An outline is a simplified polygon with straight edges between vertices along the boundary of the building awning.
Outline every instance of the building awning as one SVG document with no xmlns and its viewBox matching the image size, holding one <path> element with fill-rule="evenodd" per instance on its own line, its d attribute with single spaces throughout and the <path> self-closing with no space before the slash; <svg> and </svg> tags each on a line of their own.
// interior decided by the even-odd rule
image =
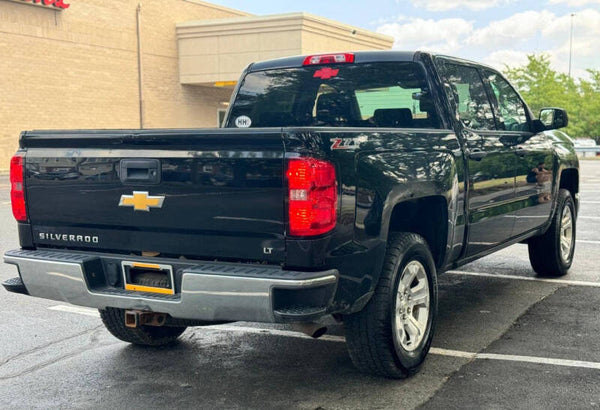
<svg viewBox="0 0 600 410">
<path fill-rule="evenodd" d="M 180 83 L 191 85 L 214 86 L 226 87 L 233 86 L 246 66 L 252 62 L 288 56 L 331 52 L 391 49 L 394 38 L 305 13 L 291 13 L 258 17 L 244 17 L 227 19 L 194 21 L 177 24 L 177 33 Z"/>
</svg>

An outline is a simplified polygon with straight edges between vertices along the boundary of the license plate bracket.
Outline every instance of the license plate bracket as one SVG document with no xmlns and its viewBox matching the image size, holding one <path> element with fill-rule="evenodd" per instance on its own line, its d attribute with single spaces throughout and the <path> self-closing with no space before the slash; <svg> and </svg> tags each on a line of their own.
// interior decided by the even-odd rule
<svg viewBox="0 0 600 410">
<path fill-rule="evenodd" d="M 124 289 L 130 291 L 171 295 L 175 294 L 173 270 L 171 265 L 158 264 L 142 262 L 128 261 L 121 262 L 124 280 Z"/>
</svg>

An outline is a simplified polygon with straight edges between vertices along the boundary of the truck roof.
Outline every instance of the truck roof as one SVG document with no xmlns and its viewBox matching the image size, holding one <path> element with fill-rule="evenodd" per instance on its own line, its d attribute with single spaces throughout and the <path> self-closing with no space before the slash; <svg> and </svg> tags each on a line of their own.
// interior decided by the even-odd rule
<svg viewBox="0 0 600 410">
<path fill-rule="evenodd" d="M 416 54 L 421 53 L 420 51 L 398 51 L 387 50 L 383 51 L 364 51 L 352 52 L 355 57 L 355 63 L 377 62 L 392 61 L 413 61 Z M 296 67 L 301 67 L 305 59 L 309 55 L 300 55 L 294 56 L 262 61 L 251 64 L 248 70 L 249 72 L 266 70 L 271 69 L 276 69 Z M 341 54 L 339 53 L 315 53 L 315 55 L 328 54 Z"/>
<path fill-rule="evenodd" d="M 413 51 L 379 50 L 381 51 L 363 51 L 349 52 L 355 56 L 355 63 L 381 62 L 404 61 L 415 61 L 415 56 L 424 54 L 432 57 L 443 57 L 469 64 L 473 64 L 491 69 L 491 70 L 496 71 L 494 68 L 478 62 L 456 57 L 417 50 Z M 251 64 L 248 68 L 247 72 L 252 72 L 273 69 L 281 69 L 285 68 L 302 67 L 304 60 L 310 55 L 299 55 L 256 62 Z M 338 52 L 334 53 L 317 53 L 313 55 L 334 54 L 343 54 L 343 52 Z"/>
</svg>

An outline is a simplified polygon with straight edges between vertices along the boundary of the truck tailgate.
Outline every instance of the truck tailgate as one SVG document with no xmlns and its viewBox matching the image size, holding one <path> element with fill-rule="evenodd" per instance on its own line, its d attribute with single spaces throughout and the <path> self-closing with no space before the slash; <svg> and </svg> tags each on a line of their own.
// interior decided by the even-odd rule
<svg viewBox="0 0 600 410">
<path fill-rule="evenodd" d="M 30 132 L 22 135 L 21 146 L 26 149 L 26 197 L 34 244 L 41 246 L 102 249 L 130 253 L 159 253 L 164 256 L 214 258 L 282 262 L 284 257 L 284 194 L 283 183 L 284 149 L 280 130 L 271 129 L 184 130 Z"/>
</svg>

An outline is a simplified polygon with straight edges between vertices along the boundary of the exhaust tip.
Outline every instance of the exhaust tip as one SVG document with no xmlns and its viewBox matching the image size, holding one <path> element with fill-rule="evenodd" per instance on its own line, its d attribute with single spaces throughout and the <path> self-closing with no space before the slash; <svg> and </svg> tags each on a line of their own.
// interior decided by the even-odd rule
<svg viewBox="0 0 600 410">
<path fill-rule="evenodd" d="M 317 323 L 297 323 L 292 325 L 292 328 L 296 331 L 301 332 L 315 339 L 320 337 L 324 335 L 328 330 L 327 326 Z"/>
<path fill-rule="evenodd" d="M 328 330 L 326 326 L 323 326 L 316 329 L 311 336 L 312 337 L 316 339 L 319 338 L 324 335 L 327 331 Z"/>
</svg>

